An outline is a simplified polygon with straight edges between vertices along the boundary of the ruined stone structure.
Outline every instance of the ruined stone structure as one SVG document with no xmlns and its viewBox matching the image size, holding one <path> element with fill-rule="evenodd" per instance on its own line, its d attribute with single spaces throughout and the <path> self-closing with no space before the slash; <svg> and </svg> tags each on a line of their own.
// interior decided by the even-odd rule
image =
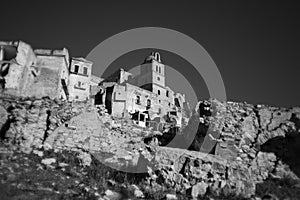
<svg viewBox="0 0 300 200">
<path fill-rule="evenodd" d="M 147 120 L 153 120 L 154 118 L 163 116 L 172 117 L 178 127 L 181 127 L 182 115 L 182 109 L 187 106 L 187 102 L 185 100 L 185 95 L 175 92 L 165 85 L 165 65 L 161 62 L 161 58 L 158 52 L 152 52 L 139 67 L 140 73 L 134 77 L 132 74 L 121 69 L 116 72 L 107 78 L 101 83 L 105 90 L 104 94 L 99 97 L 103 100 L 98 102 L 105 104 L 110 114 L 116 117 L 125 117 L 129 114 L 136 114 L 136 119 L 140 125 L 145 126 Z"/>
<path fill-rule="evenodd" d="M 39 73 L 36 66 L 37 58 L 32 49 L 29 45 L 21 41 L 16 42 L 0 42 L 0 69 L 1 85 L 2 89 L 7 88 L 11 94 L 18 95 L 24 94 L 25 90 L 33 83 L 33 80 Z"/>
<path fill-rule="evenodd" d="M 92 75 L 92 67 L 93 63 L 83 58 L 71 58 L 67 49 L 57 50 L 39 49 L 33 50 L 31 46 L 21 41 L 17 42 L 0 42 L 1 49 L 0 54 L 1 67 L 0 74 L 2 87 L 6 93 L 18 96 L 42 98 L 47 96 L 52 99 L 58 99 L 74 101 L 84 101 L 91 99 L 96 104 L 105 105 L 109 113 L 116 117 L 129 117 L 136 120 L 137 124 L 144 126 L 155 118 L 165 117 L 165 121 L 176 123 L 176 127 L 181 127 L 183 115 L 182 111 L 187 105 L 184 94 L 180 94 L 175 92 L 165 84 L 165 66 L 161 61 L 160 53 L 156 52 L 147 57 L 142 64 L 138 66 L 140 73 L 135 76 L 121 68 L 110 76 L 104 80 L 98 77 Z"/>
<path fill-rule="evenodd" d="M 87 158 L 91 154 L 102 163 L 115 169 L 137 173 L 147 171 L 149 188 L 169 187 L 177 192 L 195 197 L 211 194 L 220 195 L 224 194 L 249 198 L 254 196 L 257 185 L 272 177 L 279 179 L 291 178 L 299 183 L 300 165 L 298 157 L 300 133 L 300 108 L 278 108 L 266 106 L 256 106 L 244 103 L 222 102 L 215 100 L 209 100 L 213 114 L 209 116 L 204 116 L 200 106 L 195 109 L 187 127 L 190 131 L 184 133 L 179 137 L 180 143 L 190 140 L 197 140 L 201 146 L 206 145 L 200 140 L 203 122 L 198 119 L 203 116 L 214 131 L 219 134 L 217 147 L 208 154 L 203 152 L 191 151 L 184 149 L 158 146 L 153 144 L 147 145 L 143 139 L 154 133 L 129 123 L 116 128 L 116 120 L 105 113 L 100 114 L 93 105 L 79 102 L 73 103 L 48 99 L 26 100 L 11 98 L 1 98 L 0 103 L 0 121 L 3 137 L 22 151 L 28 153 L 42 146 L 46 149 L 65 150 L 71 150 L 75 152 L 85 152 L 82 158 Z M 285 145 L 283 146 L 278 143 L 272 145 L 274 149 L 265 149 L 265 145 L 277 138 Z M 196 136 L 190 137 L 194 127 Z M 209 130 L 204 137 L 213 134 Z M 286 148 L 294 149 L 288 152 Z"/>
<path fill-rule="evenodd" d="M 92 62 L 89 61 L 83 58 L 72 58 L 71 62 L 70 71 L 70 81 L 68 85 L 68 90 L 70 91 L 69 100 L 85 100 L 89 99 L 90 91 L 91 74 L 92 66 Z"/>
<path fill-rule="evenodd" d="M 96 85 L 95 81 L 101 81 L 100 78 L 94 78 L 92 83 L 91 78 L 92 62 L 81 58 L 71 58 L 67 49 L 58 50 L 40 49 L 33 50 L 31 46 L 21 41 L 15 42 L 0 42 L 0 81 L 3 92 L 8 94 L 17 96 L 42 98 L 47 96 L 52 99 L 56 99 L 82 101 L 86 100 L 90 98 L 91 85 Z"/>
<path fill-rule="evenodd" d="M 132 119 L 137 119 L 137 124 L 143 127 L 147 126 L 148 119 L 176 116 L 183 117 L 186 104 L 184 95 L 176 93 L 165 85 L 165 70 L 158 53 L 153 53 L 139 66 L 141 73 L 135 77 L 130 73 L 121 69 L 104 80 L 91 74 L 92 63 L 82 58 L 70 58 L 67 49 L 58 50 L 32 49 L 27 43 L 20 42 L 0 42 L 0 83 L 3 90 L 0 94 L 0 136 L 2 152 L 0 152 L 1 158 L 12 152 L 8 161 L 21 168 L 26 172 L 26 165 L 19 165 L 15 159 L 19 152 L 30 154 L 31 152 L 45 158 L 41 163 L 47 165 L 46 161 L 52 159 L 45 153 L 52 149 L 59 154 L 64 151 L 77 152 L 83 166 L 93 166 L 92 160 L 96 159 L 104 165 L 113 169 L 123 171 L 138 177 L 137 173 L 145 174 L 144 191 L 149 192 L 172 189 L 174 193 L 193 198 L 225 195 L 231 198 L 262 199 L 256 197 L 259 186 L 267 181 L 283 181 L 277 188 L 289 187 L 298 193 L 289 193 L 289 197 L 280 199 L 299 199 L 300 175 L 299 149 L 300 133 L 300 107 L 280 108 L 263 105 L 252 105 L 247 103 L 223 102 L 213 99 L 198 102 L 186 126 L 164 148 L 160 140 L 169 135 L 140 127 L 125 118 L 131 114 Z M 12 173 L 1 180 L 25 190 L 12 168 L 4 167 L 1 161 L 1 173 Z M 66 172 L 68 179 L 78 176 L 84 177 L 81 172 L 76 175 L 72 170 Z M 52 166 L 48 163 L 47 171 L 62 170 L 62 166 Z M 94 98 L 96 102 L 84 102 L 87 98 Z M 34 166 L 34 172 L 43 169 L 38 165 Z M 65 99 L 83 101 L 83 102 L 69 102 Z M 120 176 L 112 176 L 109 171 L 109 176 L 117 180 Z M 103 181 L 103 173 L 93 174 L 99 176 Z M 34 191 L 29 184 L 28 191 Z M 94 186 L 96 178 L 92 181 Z M 110 184 L 114 184 L 110 179 Z"/>
<path fill-rule="evenodd" d="M 33 82 L 30 87 L 26 88 L 26 92 L 23 93 L 24 96 L 32 96 L 40 98 L 46 96 L 50 96 L 48 97 L 53 98 L 67 99 L 68 94 L 67 85 L 69 81 L 69 74 L 68 70 L 69 66 L 69 54 L 67 49 L 59 50 L 36 49 L 34 52 L 37 58 L 37 68 L 40 72 Z"/>
</svg>

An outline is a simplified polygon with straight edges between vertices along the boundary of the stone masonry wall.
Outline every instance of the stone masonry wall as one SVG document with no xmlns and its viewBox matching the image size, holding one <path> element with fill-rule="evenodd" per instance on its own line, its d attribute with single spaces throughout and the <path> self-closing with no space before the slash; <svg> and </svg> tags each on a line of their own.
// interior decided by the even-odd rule
<svg viewBox="0 0 300 200">
<path fill-rule="evenodd" d="M 74 116 L 79 114 L 85 106 L 82 104 L 74 104 L 66 102 L 51 100 L 47 98 L 41 99 L 34 99 L 26 98 L 24 99 L 6 96 L 2 96 L 0 102 L 2 110 L 6 110 L 8 117 L 4 119 L 3 124 L 6 124 L 5 129 L 2 125 L 1 133 L 1 137 L 16 145 L 16 147 L 21 148 L 22 151 L 27 152 L 31 152 L 32 148 L 40 148 L 43 144 L 44 140 L 58 127 L 65 121 L 69 120 Z"/>
</svg>

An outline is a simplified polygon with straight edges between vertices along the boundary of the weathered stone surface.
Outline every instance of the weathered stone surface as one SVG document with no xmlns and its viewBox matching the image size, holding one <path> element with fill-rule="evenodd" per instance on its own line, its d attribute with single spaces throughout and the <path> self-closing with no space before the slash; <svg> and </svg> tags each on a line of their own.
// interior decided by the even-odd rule
<svg viewBox="0 0 300 200">
<path fill-rule="evenodd" d="M 178 199 L 176 195 L 174 194 L 166 194 L 166 200 L 177 200 Z"/>
<path fill-rule="evenodd" d="M 1 106 L 0 107 L 0 130 L 2 135 L 2 130 L 8 119 L 8 114 L 5 108 Z"/>
<path fill-rule="evenodd" d="M 211 111 L 209 114 L 202 116 L 205 120 L 206 125 L 206 129 L 199 129 L 192 144 L 198 144 L 197 149 L 207 152 L 207 149 L 213 149 L 215 143 L 217 145 L 213 153 L 229 160 L 239 160 L 245 163 L 250 163 L 256 156 L 259 150 L 259 147 L 271 139 L 277 137 L 285 137 L 294 134 L 299 134 L 299 118 L 295 117 L 299 115 L 299 109 L 295 108 L 290 109 L 270 107 L 261 105 L 257 107 L 246 103 L 224 102 L 220 102 L 214 99 L 210 99 L 208 104 L 210 105 Z M 194 118 L 200 115 L 202 111 L 200 109 L 196 110 L 193 116 Z M 203 123 L 199 123 L 199 127 L 203 126 Z M 216 142 L 207 142 L 208 139 Z M 192 129 L 188 124 L 187 129 Z M 208 137 L 210 134 L 210 139 Z"/>
<path fill-rule="evenodd" d="M 89 166 L 92 155 L 104 164 L 118 170 L 135 173 L 140 172 L 149 172 L 148 182 L 150 186 L 156 185 L 173 187 L 175 191 L 185 193 L 190 190 L 195 197 L 204 195 L 208 191 L 215 194 L 226 193 L 249 197 L 255 193 L 255 184 L 263 182 L 272 174 L 279 177 L 291 177 L 298 180 L 297 175 L 280 159 L 278 153 L 263 152 L 260 147 L 273 138 L 280 136 L 299 135 L 300 109 L 288 109 L 274 108 L 263 106 L 257 107 L 244 103 L 224 103 L 211 99 L 211 116 L 206 116 L 197 109 L 189 122 L 186 130 L 181 137 L 183 144 L 188 139 L 193 139 L 192 134 L 186 131 L 196 131 L 194 146 L 194 150 L 205 150 L 204 152 L 190 151 L 178 148 L 160 147 L 155 143 L 144 144 L 145 137 L 155 135 L 156 133 L 139 128 L 128 122 L 119 125 L 120 119 L 113 118 L 105 113 L 105 108 L 79 104 L 73 104 L 45 99 L 8 99 L 2 99 L 4 114 L 13 118 L 4 137 L 12 144 L 16 144 L 21 151 L 29 152 L 33 149 L 49 149 L 60 150 L 65 149 L 78 152 L 78 157 L 84 166 Z M 206 139 L 210 137 L 205 148 L 200 147 Z M 208 136 L 207 132 L 212 134 Z"/>
<path fill-rule="evenodd" d="M 21 149 L 25 152 L 31 152 L 32 148 L 39 148 L 43 145 L 44 141 L 56 128 L 62 124 L 62 122 L 68 120 L 74 116 L 79 114 L 86 105 L 78 104 L 72 104 L 65 102 L 59 105 L 56 101 L 45 98 L 46 99 L 25 99 L 10 97 L 6 97 L 4 96 L 2 100 L 6 107 L 7 112 L 10 116 L 10 120 L 8 125 L 7 123 L 7 129 L 3 136 L 5 138 L 9 141 L 14 144 L 19 144 L 20 149 Z M 79 106 L 78 112 L 72 112 L 71 109 L 75 106 Z"/>
<path fill-rule="evenodd" d="M 47 159 L 43 159 L 41 162 L 41 163 L 46 165 L 50 165 L 56 162 L 56 159 L 54 158 L 45 158 Z"/>
<path fill-rule="evenodd" d="M 198 198 L 196 197 L 202 196 L 200 197 L 204 196 L 207 190 L 208 186 L 208 184 L 204 182 L 199 182 L 201 183 L 198 183 L 192 187 L 192 189 L 191 194 L 193 198 Z"/>
</svg>

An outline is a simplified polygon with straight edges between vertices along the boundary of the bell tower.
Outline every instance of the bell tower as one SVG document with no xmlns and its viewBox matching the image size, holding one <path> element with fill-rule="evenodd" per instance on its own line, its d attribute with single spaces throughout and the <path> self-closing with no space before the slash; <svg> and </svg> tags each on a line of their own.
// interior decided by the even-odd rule
<svg viewBox="0 0 300 200">
<path fill-rule="evenodd" d="M 139 78 L 138 83 L 141 87 L 159 95 L 166 95 L 165 82 L 165 65 L 162 63 L 161 58 L 159 52 L 151 52 L 151 54 L 147 57 L 146 58 L 141 66 L 141 73 Z"/>
</svg>

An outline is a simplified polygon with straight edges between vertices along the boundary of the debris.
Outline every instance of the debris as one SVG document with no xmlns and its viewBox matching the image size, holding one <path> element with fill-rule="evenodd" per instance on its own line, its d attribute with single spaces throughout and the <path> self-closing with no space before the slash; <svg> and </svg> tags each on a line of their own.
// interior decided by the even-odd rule
<svg viewBox="0 0 300 200">
<path fill-rule="evenodd" d="M 45 159 L 44 159 L 40 162 L 45 165 L 50 165 L 56 162 L 56 159 L 54 158 L 47 158 Z"/>
<path fill-rule="evenodd" d="M 199 182 L 201 183 L 198 183 L 192 187 L 191 194 L 193 198 L 196 198 L 200 196 L 203 197 L 205 194 L 207 190 L 208 186 L 208 184 L 204 182 Z"/>
<path fill-rule="evenodd" d="M 33 150 L 33 153 L 39 156 L 39 157 L 43 157 L 44 153 L 43 155 L 43 151 L 35 150 Z"/>
<path fill-rule="evenodd" d="M 176 195 L 174 194 L 166 194 L 166 200 L 177 200 L 178 199 Z"/>
<path fill-rule="evenodd" d="M 135 197 L 140 198 L 144 198 L 144 194 L 143 193 L 139 188 L 139 187 L 133 184 L 132 183 L 131 188 L 133 191 Z"/>
</svg>

